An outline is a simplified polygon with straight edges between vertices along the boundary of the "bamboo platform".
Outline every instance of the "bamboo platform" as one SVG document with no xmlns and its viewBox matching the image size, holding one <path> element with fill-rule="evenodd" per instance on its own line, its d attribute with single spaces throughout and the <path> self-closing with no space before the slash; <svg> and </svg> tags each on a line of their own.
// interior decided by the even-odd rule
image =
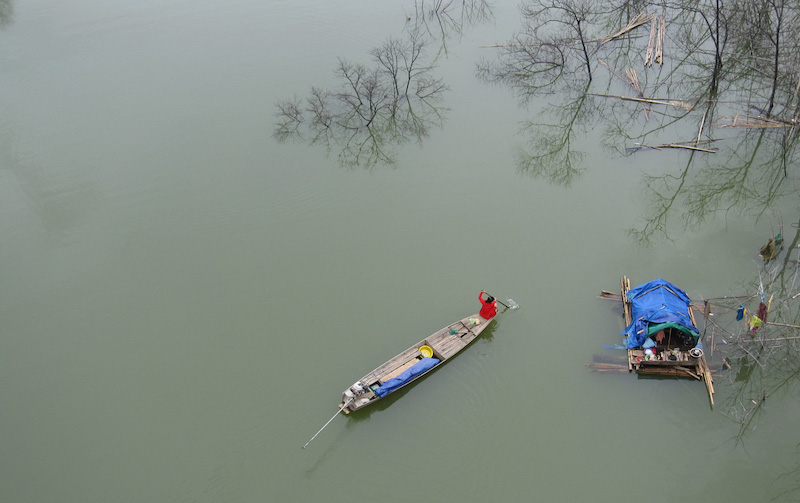
<svg viewBox="0 0 800 503">
<path fill-rule="evenodd" d="M 646 356 L 644 348 L 627 348 L 627 358 L 619 362 L 597 361 L 589 365 L 590 370 L 601 372 L 620 372 L 626 369 L 630 373 L 634 372 L 641 376 L 656 376 L 686 378 L 703 381 L 706 386 L 710 402 L 713 408 L 714 402 L 713 376 L 703 352 L 698 356 L 690 355 L 689 348 L 678 340 L 673 342 L 670 334 L 665 342 L 660 342 L 654 347 L 653 356 Z M 622 276 L 620 283 L 620 294 L 601 289 L 600 298 L 619 301 L 622 303 L 625 326 L 630 325 L 632 321 L 631 304 L 626 293 L 631 289 L 630 279 L 626 276 Z M 696 328 L 697 326 L 693 310 L 698 309 L 707 317 L 710 313 L 711 306 L 708 302 L 689 304 L 689 317 Z"/>
</svg>

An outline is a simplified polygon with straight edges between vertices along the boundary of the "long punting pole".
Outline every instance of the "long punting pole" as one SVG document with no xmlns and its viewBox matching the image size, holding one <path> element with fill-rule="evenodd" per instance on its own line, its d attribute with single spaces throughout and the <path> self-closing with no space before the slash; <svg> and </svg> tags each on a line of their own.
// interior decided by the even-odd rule
<svg viewBox="0 0 800 503">
<path fill-rule="evenodd" d="M 321 429 L 314 434 L 311 438 L 302 448 L 304 449 L 324 430 L 339 414 L 344 409 L 356 398 L 352 398 L 343 404 L 340 408 L 328 421 Z"/>
</svg>

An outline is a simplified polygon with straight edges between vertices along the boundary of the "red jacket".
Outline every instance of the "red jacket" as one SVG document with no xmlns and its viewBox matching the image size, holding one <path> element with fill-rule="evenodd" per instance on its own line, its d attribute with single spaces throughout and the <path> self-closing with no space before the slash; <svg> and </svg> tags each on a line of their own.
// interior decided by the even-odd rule
<svg viewBox="0 0 800 503">
<path fill-rule="evenodd" d="M 488 302 L 483 299 L 484 290 L 479 295 L 479 300 L 482 305 L 479 315 L 487 320 L 493 318 L 497 313 L 497 301 Z"/>
</svg>

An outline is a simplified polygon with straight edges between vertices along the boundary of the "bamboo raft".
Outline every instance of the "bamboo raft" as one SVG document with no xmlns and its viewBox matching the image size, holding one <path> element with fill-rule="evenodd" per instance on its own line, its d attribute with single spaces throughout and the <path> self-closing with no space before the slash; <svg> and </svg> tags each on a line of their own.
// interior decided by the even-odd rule
<svg viewBox="0 0 800 503">
<path fill-rule="evenodd" d="M 711 405 L 714 405 L 714 392 L 712 372 L 702 351 L 697 352 L 673 329 L 667 327 L 664 331 L 664 337 L 657 342 L 652 352 L 652 359 L 647 357 L 643 348 L 627 348 L 627 372 L 635 372 L 640 375 L 661 376 L 687 378 L 703 381 L 706 386 Z M 605 290 L 601 291 L 601 298 L 619 299 L 622 303 L 625 325 L 629 326 L 633 322 L 631 304 L 627 294 L 631 289 L 630 279 L 625 275 L 621 279 L 620 295 Z M 605 372 L 622 371 L 625 367 L 616 363 L 597 362 L 591 366 L 593 370 Z M 688 307 L 688 315 L 695 327 L 697 326 L 694 316 L 694 310 L 701 306 L 701 311 L 707 316 L 708 304 L 690 303 Z"/>
</svg>

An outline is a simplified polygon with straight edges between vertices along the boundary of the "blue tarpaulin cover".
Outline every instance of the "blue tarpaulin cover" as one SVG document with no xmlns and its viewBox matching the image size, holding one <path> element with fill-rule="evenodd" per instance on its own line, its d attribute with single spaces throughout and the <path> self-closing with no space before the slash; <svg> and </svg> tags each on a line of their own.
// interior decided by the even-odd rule
<svg viewBox="0 0 800 503">
<path fill-rule="evenodd" d="M 438 364 L 441 360 L 431 357 L 425 357 L 396 377 L 386 381 L 380 386 L 372 391 L 379 397 L 383 397 L 402 386 L 417 376 L 431 369 Z"/>
<path fill-rule="evenodd" d="M 669 324 L 687 333 L 697 340 L 699 333 L 689 315 L 689 306 L 691 301 L 684 291 L 663 279 L 657 279 L 631 289 L 627 293 L 627 298 L 631 305 L 632 323 L 621 333 L 628 336 L 626 346 L 630 348 L 638 348 L 644 344 L 648 336 L 648 325 L 674 322 Z"/>
</svg>

